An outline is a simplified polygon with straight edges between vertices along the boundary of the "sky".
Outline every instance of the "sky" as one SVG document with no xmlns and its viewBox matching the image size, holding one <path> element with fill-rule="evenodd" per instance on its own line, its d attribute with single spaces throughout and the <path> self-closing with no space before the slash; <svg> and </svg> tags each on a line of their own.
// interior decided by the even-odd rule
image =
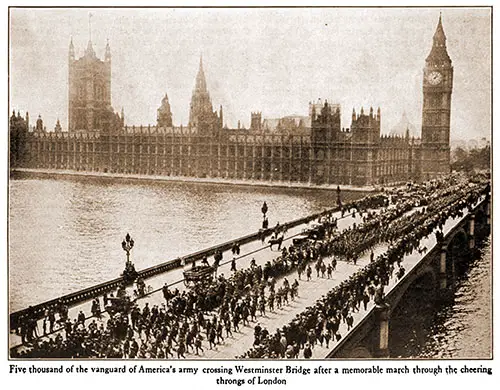
<svg viewBox="0 0 500 390">
<path fill-rule="evenodd" d="M 108 38 L 112 54 L 112 105 L 116 112 L 124 108 L 126 125 L 155 124 L 157 110 L 164 94 L 168 94 L 175 125 L 188 124 L 189 106 L 201 55 L 214 109 L 223 106 L 225 125 L 236 128 L 238 121 L 249 128 L 251 111 L 261 111 L 263 118 L 275 118 L 290 115 L 308 115 L 308 103 L 321 98 L 342 105 L 342 127 L 349 127 L 352 110 L 382 107 L 382 133 L 388 133 L 400 120 L 404 112 L 417 129 L 421 129 L 423 66 L 432 46 L 432 39 L 441 11 L 448 51 L 454 65 L 454 86 L 452 98 L 451 140 L 465 140 L 491 136 L 491 17 L 490 8 L 470 8 L 227 8 L 195 9 L 166 8 L 144 9 L 89 8 L 33 9 L 10 8 L 10 110 L 29 111 L 32 123 L 40 113 L 48 130 L 52 129 L 59 117 L 63 129 L 67 129 L 68 71 L 68 47 L 72 36 L 77 57 L 81 57 L 89 39 L 89 31 L 97 55 L 102 59 Z M 89 12 L 92 16 L 89 30 Z"/>
</svg>

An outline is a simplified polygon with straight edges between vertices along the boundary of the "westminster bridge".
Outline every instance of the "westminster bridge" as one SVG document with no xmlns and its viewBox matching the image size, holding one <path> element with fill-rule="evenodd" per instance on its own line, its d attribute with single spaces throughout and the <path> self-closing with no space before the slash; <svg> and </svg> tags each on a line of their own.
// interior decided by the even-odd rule
<svg viewBox="0 0 500 390">
<path fill-rule="evenodd" d="M 442 217 L 440 225 L 419 240 L 418 250 L 406 253 L 401 260 L 405 270 L 404 275 L 392 276 L 385 287 L 383 300 L 370 300 L 366 308 L 352 312 L 352 324 L 340 323 L 338 331 L 339 339 L 333 339 L 329 345 L 315 345 L 312 358 L 338 358 L 389 357 L 390 320 L 391 314 L 398 306 L 403 305 L 409 292 L 418 291 L 425 300 L 444 300 L 451 299 L 456 276 L 475 248 L 477 240 L 489 234 L 490 218 L 489 184 L 470 198 L 466 207 L 457 198 L 449 204 L 461 210 L 448 217 L 441 208 L 436 211 Z M 395 243 L 381 240 L 373 244 L 370 251 L 362 251 L 356 261 L 339 261 L 331 278 L 320 277 L 317 272 L 307 281 L 292 268 L 284 275 L 276 277 L 277 286 L 286 276 L 289 280 L 300 279 L 299 296 L 280 308 L 262 313 L 253 321 L 234 332 L 213 348 L 204 342 L 202 353 L 186 352 L 188 358 L 221 359 L 231 359 L 242 356 L 254 347 L 254 325 L 273 331 L 295 320 L 316 302 L 323 300 L 330 291 L 344 284 L 354 275 L 370 265 L 374 257 L 383 256 Z M 183 271 L 189 268 L 191 264 L 217 252 L 223 253 L 224 257 L 217 271 L 219 275 L 232 275 L 230 267 L 236 263 L 238 269 L 244 269 L 274 261 L 280 252 L 268 244 L 268 239 L 275 229 L 269 228 L 232 241 L 139 271 L 139 275 L 147 284 L 146 293 L 134 302 L 143 310 L 147 303 L 148 307 L 160 306 L 165 302 L 162 290 L 163 285 L 183 291 L 189 289 L 183 282 Z M 102 311 L 97 319 L 92 313 L 91 306 L 93 300 L 115 291 L 124 282 L 121 277 L 11 314 L 10 319 L 10 340 L 11 356 L 23 358 L 25 351 L 30 351 L 33 344 L 56 338 L 65 331 L 63 326 L 47 331 L 44 319 L 48 310 L 57 308 L 62 303 L 69 308 L 68 318 L 74 319 L 83 312 L 86 320 L 104 324 L 110 319 L 107 311 Z M 284 235 L 283 246 L 293 246 L 294 238 L 304 237 L 304 232 L 313 231 L 322 220 L 335 221 L 335 235 L 353 231 L 364 223 L 367 215 L 380 215 L 391 211 L 401 218 L 424 212 L 426 208 L 423 202 L 415 202 L 398 213 L 394 211 L 404 203 L 396 203 L 395 199 L 402 196 L 400 191 L 386 197 L 396 204 L 383 207 L 372 207 L 359 201 L 304 218 L 281 225 L 280 230 Z M 22 325 L 26 318 L 36 318 L 37 339 L 26 341 L 23 336 Z M 230 261 L 230 253 L 235 244 L 241 249 Z M 131 296 L 133 287 L 128 286 L 127 291 Z M 468 193 L 465 189 L 462 198 Z"/>
<path fill-rule="evenodd" d="M 407 300 L 412 293 L 418 296 L 421 301 L 426 302 L 428 307 L 453 300 L 455 286 L 458 276 L 466 270 L 469 262 L 473 258 L 478 240 L 482 240 L 489 234 L 491 221 L 489 198 L 484 198 L 460 218 L 451 219 L 447 220 L 443 229 L 444 237 L 438 241 L 435 236 L 422 240 L 422 246 L 426 249 L 426 253 L 415 252 L 404 257 L 404 262 L 407 273 L 400 279 L 393 278 L 387 287 L 387 291 L 384 302 L 380 305 L 372 304 L 362 313 L 358 313 L 354 326 L 336 346 L 327 354 L 326 358 L 390 358 L 391 314 L 403 305 L 411 304 Z"/>
</svg>

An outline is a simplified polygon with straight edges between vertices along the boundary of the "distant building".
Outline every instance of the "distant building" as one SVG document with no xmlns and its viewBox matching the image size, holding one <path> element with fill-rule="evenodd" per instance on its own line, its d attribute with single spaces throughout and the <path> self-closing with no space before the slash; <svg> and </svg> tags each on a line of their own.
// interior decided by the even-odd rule
<svg viewBox="0 0 500 390">
<path fill-rule="evenodd" d="M 262 113 L 260 112 L 252 112 L 251 115 L 251 119 L 250 130 L 258 132 L 262 131 Z"/>
<path fill-rule="evenodd" d="M 70 46 L 69 132 L 48 133 L 41 130 L 28 134 L 24 164 L 29 167 L 174 176 L 203 177 L 280 182 L 362 186 L 391 184 L 411 180 L 426 180 L 450 173 L 450 121 L 453 68 L 446 50 L 446 40 L 440 17 L 431 51 L 425 62 L 423 84 L 422 139 L 412 137 L 408 124 L 403 135 L 381 135 L 381 109 L 353 110 L 349 127 L 341 127 L 341 105 L 320 100 L 309 104 L 309 116 L 292 115 L 274 119 L 264 119 L 261 112 L 251 112 L 250 129 L 224 127 L 222 109 L 214 111 L 206 81 L 201 57 L 191 100 L 188 126 L 173 127 L 170 103 L 166 94 L 158 109 L 157 126 L 125 126 L 123 110 L 121 116 L 113 114 L 110 97 L 111 83 L 111 52 L 107 44 L 104 61 L 97 59 L 90 41 L 83 57 L 76 62 L 72 42 Z M 44 126 L 37 121 L 37 129 Z"/>
<path fill-rule="evenodd" d="M 170 106 L 167 94 L 165 94 L 160 107 L 157 111 L 157 126 L 163 128 L 169 128 L 173 126 L 172 115 Z"/>
<path fill-rule="evenodd" d="M 397 124 L 392 127 L 389 133 L 390 136 L 406 136 L 408 132 L 408 137 L 419 137 L 419 135 L 416 128 L 409 120 L 406 114 L 406 112 L 403 112 L 401 119 L 399 120 Z"/>
<path fill-rule="evenodd" d="M 59 120 L 58 118 L 56 124 L 54 128 L 54 132 L 58 132 L 56 133 L 62 132 L 62 127 Z"/>
<path fill-rule="evenodd" d="M 223 125 L 223 116 L 222 107 L 221 105 L 219 114 L 213 110 L 211 99 L 207 87 L 203 66 L 202 58 L 200 57 L 199 71 L 196 77 L 195 87 L 194 87 L 190 106 L 189 127 L 196 128 L 199 134 L 205 134 L 216 135 Z"/>
<path fill-rule="evenodd" d="M 423 91 L 422 136 L 422 177 L 426 179 L 449 173 L 450 169 L 450 132 L 451 98 L 453 86 L 453 69 L 452 62 L 447 52 L 446 45 L 446 38 L 440 16 L 437 28 L 433 38 L 433 46 L 425 62 L 423 81 Z"/>
<path fill-rule="evenodd" d="M 104 61 L 100 60 L 96 55 L 91 40 L 89 42 L 82 58 L 76 59 L 73 41 L 71 40 L 68 54 L 69 72 L 68 115 L 68 132 L 96 132 L 113 129 L 115 130 L 122 125 L 123 119 L 119 115 L 114 113 L 111 104 L 111 53 L 109 42 L 106 45 L 105 50 Z"/>
</svg>

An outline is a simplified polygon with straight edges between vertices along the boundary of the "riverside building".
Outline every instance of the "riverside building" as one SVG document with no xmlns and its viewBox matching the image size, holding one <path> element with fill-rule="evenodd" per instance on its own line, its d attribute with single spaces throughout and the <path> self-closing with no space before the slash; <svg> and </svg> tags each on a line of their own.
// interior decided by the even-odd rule
<svg viewBox="0 0 500 390">
<path fill-rule="evenodd" d="M 123 111 L 118 115 L 111 106 L 111 48 L 107 43 L 103 61 L 98 58 L 90 41 L 83 57 L 76 61 L 72 41 L 69 48 L 69 125 L 66 131 L 47 132 L 43 126 L 30 127 L 28 115 L 22 120 L 14 115 L 11 119 L 11 145 L 15 134 L 17 147 L 11 159 L 17 167 L 145 175 L 227 179 L 253 182 L 258 181 L 295 184 L 371 186 L 432 179 L 450 172 L 450 119 L 453 82 L 453 67 L 446 48 L 446 39 L 440 17 L 423 73 L 422 139 L 410 137 L 408 130 L 405 136 L 381 136 L 381 108 L 353 109 L 350 127 L 341 126 L 341 106 L 328 101 L 309 103 L 309 117 L 285 117 L 274 121 L 263 119 L 260 112 L 251 113 L 251 127 L 247 129 L 241 127 L 230 129 L 224 126 L 222 105 L 215 111 L 208 90 L 201 58 L 191 100 L 188 126 L 174 126 L 168 98 L 166 93 L 159 108 L 156 126 L 126 126 Z"/>
</svg>

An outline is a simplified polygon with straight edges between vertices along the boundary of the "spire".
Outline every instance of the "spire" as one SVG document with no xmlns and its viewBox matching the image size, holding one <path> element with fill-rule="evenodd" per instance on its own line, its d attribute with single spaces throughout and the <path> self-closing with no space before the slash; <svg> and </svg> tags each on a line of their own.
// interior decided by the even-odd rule
<svg viewBox="0 0 500 390">
<path fill-rule="evenodd" d="M 202 55 L 200 55 L 200 59 L 199 70 L 197 75 L 196 80 L 195 90 L 199 92 L 207 92 L 206 80 L 205 77 L 203 68 L 203 64 Z"/>
<path fill-rule="evenodd" d="M 110 62 L 111 60 L 111 52 L 109 43 L 109 39 L 107 39 L 107 41 L 105 51 L 105 60 L 106 62 Z"/>
<path fill-rule="evenodd" d="M 435 45 L 440 44 L 445 45 L 446 39 L 446 38 L 442 24 L 442 15 L 440 11 L 440 14 L 438 24 L 433 38 L 434 42 Z"/>
<path fill-rule="evenodd" d="M 89 13 L 89 39 L 86 51 L 85 50 L 85 54 L 86 56 L 95 57 L 95 53 L 92 45 L 91 26 L 91 21 L 92 13 Z"/>
<path fill-rule="evenodd" d="M 446 35 L 445 35 L 442 23 L 442 17 L 440 12 L 438 23 L 433 38 L 433 45 L 431 51 L 426 60 L 427 63 L 435 64 L 439 64 L 441 65 L 446 64 L 451 65 L 451 60 L 447 52 L 446 45 Z"/>
<path fill-rule="evenodd" d="M 217 113 L 213 110 L 209 92 L 208 91 L 203 66 L 203 60 L 201 54 L 200 56 L 199 69 L 196 78 L 191 100 L 191 105 L 189 119 L 189 126 L 192 127 L 209 129 L 213 127 L 213 125 L 218 123 Z"/>
<path fill-rule="evenodd" d="M 70 61 L 74 61 L 75 57 L 74 47 L 73 43 L 72 36 L 71 36 L 69 48 L 69 55 L 68 53 L 69 59 Z"/>
<path fill-rule="evenodd" d="M 91 21 L 92 13 L 89 12 L 89 41 L 90 43 L 92 39 L 91 32 Z"/>
</svg>

